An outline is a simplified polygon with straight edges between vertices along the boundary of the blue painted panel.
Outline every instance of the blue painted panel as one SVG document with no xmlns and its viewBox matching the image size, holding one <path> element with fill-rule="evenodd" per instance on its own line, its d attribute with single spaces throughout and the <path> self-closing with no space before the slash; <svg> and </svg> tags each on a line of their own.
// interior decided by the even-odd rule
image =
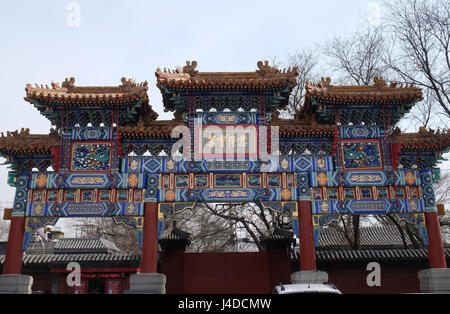
<svg viewBox="0 0 450 314">
<path fill-rule="evenodd" d="M 27 216 L 34 217 L 48 217 L 52 216 L 61 217 L 81 217 L 85 216 L 90 217 L 125 216 L 143 216 L 144 212 L 144 203 L 136 202 L 125 202 L 121 203 L 113 202 L 114 203 L 106 202 L 100 202 L 94 203 L 90 202 L 70 203 L 64 202 L 66 203 L 36 203 L 28 204 L 27 209 Z"/>
<path fill-rule="evenodd" d="M 377 126 L 342 126 L 340 130 L 341 130 L 341 138 L 344 139 L 353 139 L 374 138 L 379 138 L 384 135 L 385 131 Z"/>
<path fill-rule="evenodd" d="M 259 160 L 207 160 L 195 161 L 189 162 L 183 159 L 176 159 L 169 157 L 150 157 L 127 157 L 122 159 L 122 172 L 127 173 L 140 173 L 144 172 L 155 173 L 190 173 L 228 172 L 290 172 L 313 171 L 333 171 L 333 158 L 330 156 L 280 156 L 269 161 L 269 165 Z M 277 164 L 272 165 L 273 161 Z"/>
<path fill-rule="evenodd" d="M 30 185 L 30 189 L 46 189 L 69 188 L 91 189 L 94 188 L 112 188 L 113 186 L 120 189 L 137 188 L 145 188 L 145 175 L 142 173 L 122 173 L 118 174 L 100 173 L 95 174 L 87 173 L 71 173 L 64 177 L 65 176 L 52 172 L 45 173 L 33 173 Z"/>
<path fill-rule="evenodd" d="M 310 177 L 311 187 L 326 187 L 349 186 L 383 186 L 394 185 L 393 176 L 393 172 L 389 171 L 375 170 L 363 170 L 359 171 L 355 170 L 356 171 L 344 171 L 340 172 L 336 171 L 332 172 L 310 172 Z M 395 171 L 396 185 L 401 186 L 418 186 L 422 183 L 418 172 L 419 171 L 413 170 L 402 169 Z"/>
<path fill-rule="evenodd" d="M 253 124 L 255 125 L 261 123 L 261 124 L 265 123 L 264 119 L 261 119 L 261 114 L 254 112 L 204 112 L 200 113 L 197 113 L 198 118 L 203 124 L 210 125 L 225 125 L 248 124 Z M 184 115 L 185 122 L 188 122 L 188 114 Z M 271 116 L 267 113 L 266 118 L 268 118 Z"/>
<path fill-rule="evenodd" d="M 75 127 L 71 129 L 71 139 L 74 140 L 111 140 L 111 137 L 112 129 L 107 127 Z"/>
</svg>

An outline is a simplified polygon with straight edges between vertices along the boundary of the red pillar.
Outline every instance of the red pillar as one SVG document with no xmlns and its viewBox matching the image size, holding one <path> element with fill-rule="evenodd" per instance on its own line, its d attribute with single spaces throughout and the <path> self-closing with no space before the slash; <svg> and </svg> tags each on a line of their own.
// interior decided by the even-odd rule
<svg viewBox="0 0 450 314">
<path fill-rule="evenodd" d="M 22 270 L 22 259 L 23 255 L 22 248 L 24 234 L 25 224 L 25 217 L 18 216 L 14 217 L 14 215 L 11 219 L 10 227 L 5 260 L 3 274 L 21 274 Z"/>
<path fill-rule="evenodd" d="M 312 221 L 312 215 L 311 202 L 302 200 L 298 202 L 298 214 L 300 249 L 300 271 L 311 270 L 316 270 L 316 262 L 314 240 L 313 228 Z"/>
<path fill-rule="evenodd" d="M 142 252 L 142 273 L 157 273 L 157 265 L 158 243 L 157 235 L 158 221 L 158 204 L 155 202 L 146 202 L 144 209 L 144 218 Z"/>
<path fill-rule="evenodd" d="M 429 241 L 428 250 L 429 268 L 447 268 L 442 239 L 439 221 L 437 212 L 426 212 L 425 215 L 426 224 Z"/>
</svg>

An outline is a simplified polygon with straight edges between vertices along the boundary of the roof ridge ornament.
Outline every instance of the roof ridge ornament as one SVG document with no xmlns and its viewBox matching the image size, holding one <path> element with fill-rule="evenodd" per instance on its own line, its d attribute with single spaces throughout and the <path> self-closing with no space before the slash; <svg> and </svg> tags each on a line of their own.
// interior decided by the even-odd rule
<svg viewBox="0 0 450 314">
<path fill-rule="evenodd" d="M 7 131 L 7 137 L 13 137 L 25 135 L 30 135 L 30 129 L 28 128 L 21 128 L 20 133 L 18 130 L 14 131 Z M 2 131 L 1 133 L 2 137 L 4 137 L 4 133 Z"/>
<path fill-rule="evenodd" d="M 320 82 L 318 83 L 319 87 L 326 88 L 331 86 L 331 78 L 329 77 L 324 78 L 322 77 Z"/>
<path fill-rule="evenodd" d="M 59 135 L 57 129 L 53 128 L 50 128 L 49 135 L 54 136 Z"/>
<path fill-rule="evenodd" d="M 391 81 L 389 87 L 394 88 L 415 88 L 415 84 L 413 82 L 407 83 L 409 82 L 405 82 Z"/>
<path fill-rule="evenodd" d="M 62 87 L 67 89 L 69 93 L 70 91 L 71 93 L 71 91 L 75 86 L 75 79 L 76 78 L 72 77 L 69 79 L 67 78 L 66 77 L 64 82 L 62 82 Z"/>
<path fill-rule="evenodd" d="M 135 79 L 131 78 L 128 79 L 124 77 L 121 78 L 122 85 L 119 86 L 122 87 L 136 87 L 137 84 L 136 83 Z"/>
<path fill-rule="evenodd" d="M 192 77 L 196 76 L 198 72 L 198 70 L 196 70 L 197 65 L 197 61 L 186 61 L 186 65 L 182 67 L 182 72 L 188 74 Z"/>
<path fill-rule="evenodd" d="M 53 82 L 52 80 L 51 85 L 54 90 L 56 90 L 60 89 L 59 83 L 57 82 Z"/>
<path fill-rule="evenodd" d="M 380 76 L 375 76 L 373 79 L 374 82 L 374 86 L 378 88 L 382 88 L 387 86 L 387 85 L 384 79 Z"/>
<path fill-rule="evenodd" d="M 119 87 L 125 90 L 129 89 L 130 88 L 144 88 L 146 91 L 148 88 L 148 82 L 146 81 L 139 83 L 138 84 L 134 78 L 131 78 L 127 79 L 126 77 L 122 77 L 121 79 L 122 85 L 119 85 Z"/>
<path fill-rule="evenodd" d="M 270 66 L 268 60 L 263 61 L 258 61 L 257 63 L 257 67 L 260 69 L 255 72 L 261 76 L 264 76 L 268 74 L 275 74 L 280 73 L 280 70 L 278 68 Z"/>
<path fill-rule="evenodd" d="M 419 126 L 419 130 L 418 133 L 421 134 L 431 134 L 429 135 L 435 134 L 435 130 L 430 128 L 428 129 L 427 130 L 425 126 L 421 126 L 420 128 Z"/>
<path fill-rule="evenodd" d="M 320 82 L 315 83 L 309 80 L 306 80 L 305 85 L 306 89 L 327 88 L 331 87 L 331 78 L 329 77 L 324 78 L 322 76 Z"/>
</svg>

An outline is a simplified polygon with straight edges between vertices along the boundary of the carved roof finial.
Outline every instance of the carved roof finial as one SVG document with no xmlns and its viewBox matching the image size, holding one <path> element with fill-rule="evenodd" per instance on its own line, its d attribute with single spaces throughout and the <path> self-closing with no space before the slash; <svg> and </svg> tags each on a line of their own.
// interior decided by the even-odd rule
<svg viewBox="0 0 450 314">
<path fill-rule="evenodd" d="M 50 128 L 49 135 L 53 136 L 58 135 L 58 131 L 54 128 Z"/>
<path fill-rule="evenodd" d="M 134 79 L 130 78 L 131 79 L 128 79 L 124 77 L 121 78 L 122 85 L 119 86 L 124 87 L 136 87 L 136 83 Z"/>
<path fill-rule="evenodd" d="M 54 90 L 56 90 L 60 88 L 60 87 L 58 82 L 53 82 L 52 80 L 51 85 Z"/>
<path fill-rule="evenodd" d="M 329 87 L 331 84 L 331 78 L 329 77 L 324 78 L 322 77 L 320 82 L 319 85 L 321 87 Z"/>
<path fill-rule="evenodd" d="M 69 92 L 72 90 L 75 85 L 74 86 L 75 80 L 75 78 L 73 77 L 69 78 L 71 79 L 65 78 L 65 80 L 62 84 L 62 87 L 67 88 Z"/>
<path fill-rule="evenodd" d="M 12 137 L 24 135 L 30 135 L 29 131 L 31 130 L 28 128 L 21 128 L 20 133 L 18 130 L 14 131 L 7 131 L 7 137 Z"/>
<path fill-rule="evenodd" d="M 197 61 L 186 61 L 186 65 L 182 67 L 182 72 L 185 73 L 189 74 L 192 77 L 197 75 L 198 71 L 199 70 L 196 70 L 197 65 Z"/>
<path fill-rule="evenodd" d="M 399 85 L 399 82 L 395 81 L 391 81 L 389 87 L 394 88 L 398 87 L 396 86 Z"/>
<path fill-rule="evenodd" d="M 379 88 L 381 88 L 387 86 L 386 81 L 385 83 L 384 79 L 380 76 L 381 77 L 375 76 L 373 80 L 374 80 L 374 85 Z"/>
<path fill-rule="evenodd" d="M 430 128 L 430 129 L 427 130 L 426 127 L 422 126 L 418 128 L 420 129 L 419 130 L 418 133 L 421 134 L 430 134 L 430 135 L 435 133 L 435 130 Z"/>
<path fill-rule="evenodd" d="M 262 61 L 258 61 L 257 64 L 257 66 L 259 70 L 256 70 L 256 74 L 257 73 L 262 76 L 264 76 L 267 74 L 275 74 L 280 72 L 280 70 L 275 67 L 273 67 L 269 65 L 269 61 L 265 60 L 264 63 Z"/>
</svg>

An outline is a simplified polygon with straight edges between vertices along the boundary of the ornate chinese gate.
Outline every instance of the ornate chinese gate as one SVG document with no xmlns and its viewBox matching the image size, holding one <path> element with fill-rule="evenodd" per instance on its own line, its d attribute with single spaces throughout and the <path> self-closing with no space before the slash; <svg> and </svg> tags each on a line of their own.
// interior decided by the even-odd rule
<svg viewBox="0 0 450 314">
<path fill-rule="evenodd" d="M 174 112 L 175 120 L 160 122 L 149 104 L 146 82 L 139 84 L 123 78 L 119 87 L 77 87 L 73 78 L 47 86 L 27 86 L 25 99 L 36 107 L 56 127 L 47 135 L 31 135 L 26 128 L 0 137 L 0 153 L 11 164 L 8 183 L 16 188 L 4 274 L 20 274 L 22 254 L 36 229 L 53 224 L 62 217 L 114 217 L 115 222 L 135 227 L 142 251 L 142 275 L 157 273 L 158 238 L 164 225 L 164 216 L 195 208 L 198 202 L 259 202 L 265 209 L 284 213 L 290 217 L 295 231 L 300 240 L 301 271 L 316 271 L 315 249 L 322 227 L 339 220 L 341 215 L 382 214 L 394 213 L 399 221 L 415 224 L 424 244 L 429 246 L 430 268 L 446 268 L 437 216 L 433 184 L 439 180 L 439 171 L 435 166 L 450 146 L 450 135 L 424 131 L 406 135 L 393 127 L 422 98 L 421 89 L 410 86 L 387 85 L 381 78 L 375 78 L 374 86 L 331 86 L 329 78 L 316 84 L 307 83 L 305 106 L 293 119 L 280 119 L 277 113 L 288 105 L 290 94 L 296 83 L 297 69 L 279 70 L 259 61 L 256 72 L 210 73 L 196 71 L 196 62 L 188 63 L 180 70 L 156 70 L 157 84 L 162 93 L 165 110 Z M 162 278 L 158 288 L 151 291 L 164 292 L 164 282 Z"/>
</svg>

